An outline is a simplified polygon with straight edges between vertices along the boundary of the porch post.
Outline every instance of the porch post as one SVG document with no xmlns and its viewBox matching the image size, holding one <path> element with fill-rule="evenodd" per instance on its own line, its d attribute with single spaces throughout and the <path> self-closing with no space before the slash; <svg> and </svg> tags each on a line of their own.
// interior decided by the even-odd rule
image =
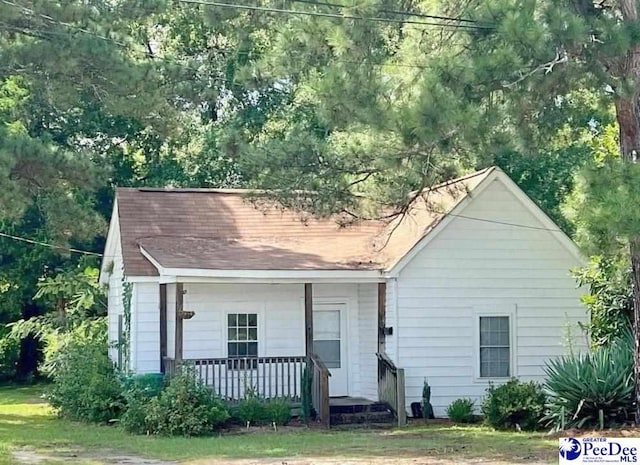
<svg viewBox="0 0 640 465">
<path fill-rule="evenodd" d="M 304 288 L 305 300 L 304 298 L 305 306 L 305 353 L 308 358 L 313 351 L 313 291 L 311 283 L 305 283 Z"/>
<path fill-rule="evenodd" d="M 159 288 L 160 296 L 160 309 L 159 307 L 160 315 L 159 321 L 160 327 L 160 369 L 161 373 L 165 374 L 165 359 L 167 355 L 167 284 L 160 284 Z"/>
<path fill-rule="evenodd" d="M 182 316 L 184 297 L 184 287 L 183 283 L 176 283 L 176 294 L 175 317 L 175 363 L 176 369 L 182 361 L 183 357 L 183 320 Z"/>
<path fill-rule="evenodd" d="M 385 353 L 385 338 L 386 316 L 386 282 L 378 283 L 377 301 L 378 319 L 378 353 Z"/>
</svg>

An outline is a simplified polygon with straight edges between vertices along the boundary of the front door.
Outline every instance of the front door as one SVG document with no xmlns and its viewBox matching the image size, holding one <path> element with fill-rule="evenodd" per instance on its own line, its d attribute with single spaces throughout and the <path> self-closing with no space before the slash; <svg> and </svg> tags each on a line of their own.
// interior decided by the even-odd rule
<svg viewBox="0 0 640 465">
<path fill-rule="evenodd" d="M 321 303 L 314 304 L 313 319 L 313 343 L 314 351 L 325 364 L 331 374 L 329 381 L 330 395 L 334 397 L 349 395 L 348 382 L 348 376 L 346 324 L 346 306 L 342 304 L 334 304 Z"/>
</svg>

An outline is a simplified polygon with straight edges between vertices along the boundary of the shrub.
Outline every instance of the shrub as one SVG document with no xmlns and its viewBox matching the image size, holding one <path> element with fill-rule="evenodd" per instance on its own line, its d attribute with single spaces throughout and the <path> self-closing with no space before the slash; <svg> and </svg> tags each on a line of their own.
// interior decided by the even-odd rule
<svg viewBox="0 0 640 465">
<path fill-rule="evenodd" d="M 172 378 L 167 388 L 149 402 L 145 419 L 145 426 L 151 433 L 170 436 L 176 435 L 195 436 L 210 434 L 222 425 L 230 417 L 227 407 L 223 401 L 213 395 L 212 391 L 196 378 L 193 368 L 184 365 L 179 373 Z"/>
<path fill-rule="evenodd" d="M 156 375 L 147 374 L 131 377 L 124 380 L 124 396 L 126 403 L 126 408 L 120 420 L 122 426 L 128 432 L 138 434 L 143 434 L 151 431 L 152 427 L 147 420 L 150 401 L 159 395 L 163 387 L 163 377 Z"/>
<path fill-rule="evenodd" d="M 446 411 L 447 415 L 452 421 L 460 423 L 469 423 L 473 422 L 474 418 L 474 413 L 473 413 L 475 402 L 468 398 L 462 398 L 454 401 L 448 406 Z"/>
<path fill-rule="evenodd" d="M 598 427 L 613 426 L 630 421 L 633 411 L 634 380 L 633 375 L 633 336 L 631 331 L 627 330 L 607 346 L 601 347 L 589 354 L 573 355 L 550 361 L 546 369 L 547 382 L 545 386 L 549 399 L 549 412 L 546 418 L 547 425 L 560 429 L 566 427 Z"/>
<path fill-rule="evenodd" d="M 285 425 L 289 423 L 291 419 L 291 408 L 290 403 L 287 399 L 283 398 L 278 398 L 276 399 L 272 399 L 266 403 L 266 418 L 268 421 L 277 425 Z"/>
<path fill-rule="evenodd" d="M 124 404 L 121 385 L 113 365 L 107 354 L 106 331 L 100 340 L 72 340 L 59 350 L 56 356 L 55 367 L 53 371 L 53 385 L 48 394 L 49 399 L 51 404 L 61 416 L 77 420 L 96 422 L 104 422 L 117 418 L 121 412 Z"/>
<path fill-rule="evenodd" d="M 533 430 L 537 428 L 544 415 L 546 397 L 542 388 L 538 383 L 532 382 L 522 383 L 515 378 L 500 386 L 490 385 L 482 402 L 481 411 L 485 418 L 486 423 L 497 429 L 521 428 L 523 430 Z"/>
<path fill-rule="evenodd" d="M 238 419 L 245 425 L 250 424 L 256 425 L 264 422 L 268 419 L 267 414 L 267 409 L 264 401 L 252 393 L 248 393 L 245 398 L 238 403 L 237 412 Z"/>
<path fill-rule="evenodd" d="M 9 381 L 15 379 L 20 349 L 20 344 L 17 339 L 8 335 L 3 335 L 0 327 L 0 382 Z"/>
</svg>

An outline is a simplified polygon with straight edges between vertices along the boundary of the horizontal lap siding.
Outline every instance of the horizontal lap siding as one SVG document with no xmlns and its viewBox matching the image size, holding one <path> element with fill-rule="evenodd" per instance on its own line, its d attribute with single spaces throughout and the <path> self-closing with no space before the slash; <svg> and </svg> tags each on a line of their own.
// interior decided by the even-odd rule
<svg viewBox="0 0 640 465">
<path fill-rule="evenodd" d="M 134 368 L 137 373 L 156 373 L 160 371 L 160 342 L 159 283 L 146 283 L 138 282 L 134 283 L 133 294 L 135 301 L 133 304 L 132 315 L 133 320 L 132 333 L 135 339 L 134 350 Z"/>
<path fill-rule="evenodd" d="M 184 307 L 196 313 L 193 318 L 184 322 L 183 355 L 185 359 L 227 357 L 226 338 L 226 313 L 258 313 L 259 355 L 267 357 L 278 356 L 299 356 L 305 354 L 304 284 L 185 284 Z M 343 302 L 347 304 L 348 334 L 344 341 L 348 346 L 349 386 L 351 395 L 365 395 L 374 399 L 377 394 L 377 371 L 375 359 L 377 344 L 377 285 L 337 284 L 313 284 L 314 305 L 324 302 Z M 171 303 L 174 295 L 170 286 L 168 292 L 168 319 L 170 323 L 168 342 L 170 355 L 172 354 L 173 334 Z"/>
<path fill-rule="evenodd" d="M 515 314 L 516 375 L 525 379 L 543 380 L 543 367 L 547 360 L 567 352 L 564 334 L 568 325 L 576 337 L 573 343 L 575 349 L 584 348 L 584 340 L 576 323 L 587 318 L 579 299 L 580 293 L 568 269 L 580 265 L 550 232 L 459 218 L 454 219 L 407 265 L 398 278 L 397 296 L 388 291 L 388 298 L 397 299 L 399 326 L 393 340 L 397 345 L 397 355 L 393 347 L 387 349 L 405 370 L 406 379 L 407 405 L 420 400 L 424 379 L 432 386 L 432 402 L 437 416 L 444 416 L 447 404 L 460 397 L 481 398 L 488 383 L 474 380 L 476 366 L 475 327 L 476 310 L 513 310 Z M 463 212 L 464 216 L 539 227 L 543 225 L 499 182 L 495 182 L 475 198 Z M 392 302 L 387 316 L 395 317 Z"/>
<path fill-rule="evenodd" d="M 358 313 L 359 335 L 360 381 L 361 395 L 366 398 L 373 400 L 377 400 L 377 357 L 376 359 L 378 334 L 377 331 L 377 284 L 360 284 L 358 287 Z"/>
<path fill-rule="evenodd" d="M 113 238 L 116 242 L 116 250 L 115 255 L 112 259 L 112 272 L 109 277 L 108 300 L 108 328 L 109 356 L 115 363 L 118 359 L 118 349 L 116 346 L 118 342 L 118 317 L 123 314 L 122 290 L 123 266 L 121 244 L 119 238 Z"/>
<path fill-rule="evenodd" d="M 184 321 L 184 358 L 214 358 L 227 356 L 226 335 L 227 328 L 226 317 L 227 313 L 257 313 L 259 317 L 259 355 L 266 356 L 304 355 L 304 309 L 303 305 L 304 291 L 303 285 L 268 285 L 250 284 L 246 285 L 224 284 L 185 284 L 186 292 L 184 299 L 185 309 L 196 312 L 192 319 Z"/>
</svg>

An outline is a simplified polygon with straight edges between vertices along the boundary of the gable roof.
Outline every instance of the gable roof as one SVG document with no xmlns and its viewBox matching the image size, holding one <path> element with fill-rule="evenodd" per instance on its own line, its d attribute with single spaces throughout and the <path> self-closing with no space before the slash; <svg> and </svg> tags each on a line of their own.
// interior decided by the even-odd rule
<svg viewBox="0 0 640 465">
<path fill-rule="evenodd" d="M 324 270 L 385 271 L 393 269 L 443 221 L 449 213 L 471 195 L 487 178 L 505 174 L 497 168 L 488 168 L 436 186 L 419 194 L 410 211 L 389 221 L 367 220 L 344 226 L 343 218 L 335 217 L 320 219 L 285 209 L 280 206 L 260 201 L 259 194 L 251 202 L 247 197 L 250 191 L 231 189 L 163 189 L 117 188 L 115 212 L 118 216 L 125 272 L 129 276 L 158 276 L 158 269 L 238 270 Z"/>
</svg>

